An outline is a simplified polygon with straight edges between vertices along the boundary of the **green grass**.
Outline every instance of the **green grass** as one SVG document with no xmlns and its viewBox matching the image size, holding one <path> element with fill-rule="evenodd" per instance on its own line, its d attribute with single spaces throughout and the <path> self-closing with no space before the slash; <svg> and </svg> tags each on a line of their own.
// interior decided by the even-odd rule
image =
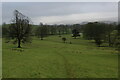
<svg viewBox="0 0 120 80">
<path fill-rule="evenodd" d="M 2 38 L 0 38 L 0 79 L 2 76 Z"/>
<path fill-rule="evenodd" d="M 118 59 L 116 51 L 112 48 L 104 47 L 96 47 L 96 45 L 91 41 L 85 40 L 81 38 L 79 39 L 73 39 L 69 36 L 71 35 L 64 35 L 64 37 L 67 37 L 67 43 L 63 43 L 61 39 L 61 37 L 55 36 L 51 36 L 47 37 L 43 40 L 41 40 L 37 38 L 33 38 L 33 40 L 31 44 L 24 44 L 21 52 L 19 49 L 12 50 L 15 47 L 17 46 L 10 43 L 5 43 L 4 39 L 3 42 L 3 77 L 6 78 L 117 78 L 118 76 Z M 72 44 L 68 44 L 71 40 Z"/>
</svg>

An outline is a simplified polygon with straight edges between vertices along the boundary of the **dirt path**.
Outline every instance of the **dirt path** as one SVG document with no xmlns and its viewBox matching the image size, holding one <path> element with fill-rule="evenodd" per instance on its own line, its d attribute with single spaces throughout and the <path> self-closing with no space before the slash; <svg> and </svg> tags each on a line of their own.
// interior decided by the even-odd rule
<svg viewBox="0 0 120 80">
<path fill-rule="evenodd" d="M 67 78 L 75 78 L 75 76 L 74 71 L 73 71 L 71 66 L 69 62 L 68 61 L 65 56 L 60 53 L 58 49 L 56 52 L 56 53 L 63 58 L 65 68 L 67 76 Z M 59 49 L 64 49 L 64 47 L 63 47 Z"/>
</svg>

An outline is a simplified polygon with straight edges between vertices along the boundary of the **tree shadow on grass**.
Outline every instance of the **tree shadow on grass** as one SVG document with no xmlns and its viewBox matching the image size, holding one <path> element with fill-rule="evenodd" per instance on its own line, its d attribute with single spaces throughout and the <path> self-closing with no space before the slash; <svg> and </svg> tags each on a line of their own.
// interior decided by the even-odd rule
<svg viewBox="0 0 120 80">
<path fill-rule="evenodd" d="M 12 51 L 23 52 L 25 50 L 23 48 L 13 47 L 11 49 Z"/>
</svg>

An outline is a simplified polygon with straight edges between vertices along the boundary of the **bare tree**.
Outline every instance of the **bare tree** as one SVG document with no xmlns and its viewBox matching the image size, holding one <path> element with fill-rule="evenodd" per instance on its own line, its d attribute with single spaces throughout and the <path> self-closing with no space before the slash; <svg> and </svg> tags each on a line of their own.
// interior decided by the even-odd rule
<svg viewBox="0 0 120 80">
<path fill-rule="evenodd" d="M 31 25 L 30 24 L 31 20 L 27 17 L 18 11 L 16 9 L 14 12 L 14 17 L 11 24 L 8 29 L 9 36 L 8 34 L 9 39 L 15 39 L 13 41 L 15 42 L 13 43 L 18 43 L 18 48 L 21 48 L 21 43 L 30 42 L 31 38 L 30 40 L 31 29 Z"/>
</svg>

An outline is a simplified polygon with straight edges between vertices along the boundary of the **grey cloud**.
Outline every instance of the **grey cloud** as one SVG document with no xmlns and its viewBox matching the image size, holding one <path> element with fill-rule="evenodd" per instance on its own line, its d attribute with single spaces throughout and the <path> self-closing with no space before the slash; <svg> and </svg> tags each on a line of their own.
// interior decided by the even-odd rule
<svg viewBox="0 0 120 80">
<path fill-rule="evenodd" d="M 93 13 L 106 12 L 110 13 L 111 12 L 116 12 L 117 14 L 117 2 L 6 2 L 8 3 L 3 3 L 3 21 L 7 21 L 10 20 L 13 15 L 13 11 L 16 9 L 23 13 L 24 14 L 32 18 L 38 17 L 49 16 L 60 16 L 74 14 L 89 13 Z"/>
</svg>

